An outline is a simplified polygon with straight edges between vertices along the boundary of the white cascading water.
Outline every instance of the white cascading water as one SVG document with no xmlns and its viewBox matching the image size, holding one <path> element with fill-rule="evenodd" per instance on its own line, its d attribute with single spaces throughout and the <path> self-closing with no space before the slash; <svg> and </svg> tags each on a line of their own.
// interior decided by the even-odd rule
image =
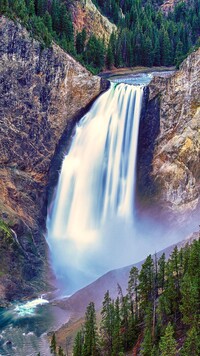
<svg viewBox="0 0 200 356">
<path fill-rule="evenodd" d="M 48 239 L 52 255 L 53 264 L 58 274 L 71 274 L 72 279 L 78 279 L 77 274 L 85 274 L 85 280 L 76 282 L 79 287 L 105 271 L 109 266 L 107 259 L 112 260 L 111 255 L 116 252 L 115 260 L 119 259 L 121 247 L 126 241 L 116 235 L 124 233 L 127 226 L 129 235 L 133 234 L 134 219 L 134 198 L 136 175 L 137 147 L 140 116 L 143 92 L 143 86 L 136 86 L 125 84 L 111 84 L 110 89 L 96 100 L 89 112 L 83 117 L 77 126 L 70 149 L 63 161 L 55 198 L 50 209 L 47 221 Z M 119 243 L 119 250 L 113 245 Z M 112 267 L 117 267 L 116 261 Z M 73 271 L 77 272 L 74 276 Z"/>
</svg>

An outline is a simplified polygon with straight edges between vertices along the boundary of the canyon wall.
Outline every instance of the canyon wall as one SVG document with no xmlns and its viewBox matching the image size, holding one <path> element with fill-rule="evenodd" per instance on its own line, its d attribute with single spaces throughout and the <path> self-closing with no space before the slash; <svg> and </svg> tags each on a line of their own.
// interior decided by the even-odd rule
<svg viewBox="0 0 200 356">
<path fill-rule="evenodd" d="M 157 205 L 159 212 L 164 211 L 179 220 L 183 221 L 195 215 L 199 208 L 200 202 L 200 91 L 199 87 L 200 73 L 200 48 L 190 55 L 182 64 L 179 70 L 168 78 L 156 76 L 147 88 L 145 98 L 145 108 L 143 112 L 141 123 L 138 167 L 139 173 L 139 180 L 138 187 L 140 204 L 144 207 L 152 204 Z"/>
<path fill-rule="evenodd" d="M 71 9 L 73 22 L 75 33 L 81 32 L 85 27 L 89 36 L 93 34 L 98 38 L 100 38 L 105 41 L 106 44 L 108 44 L 110 37 L 111 33 L 117 31 L 116 25 L 112 23 L 104 16 L 101 13 L 95 5 L 91 0 L 83 0 L 79 1 L 74 1 L 71 5 Z"/>
<path fill-rule="evenodd" d="M 63 134 L 70 135 L 71 128 L 82 115 L 85 109 L 99 94 L 102 90 L 102 83 L 100 78 L 93 76 L 70 56 L 57 46 L 53 44 L 52 48 L 42 48 L 40 43 L 32 38 L 28 32 L 21 25 L 1 16 L 0 23 L 0 46 L 1 56 L 0 69 L 1 73 L 0 116 L 0 199 L 0 298 L 10 299 L 14 296 L 23 294 L 24 289 L 28 289 L 27 294 L 35 290 L 34 284 L 37 279 L 38 274 L 44 273 L 46 261 L 45 255 L 46 247 L 43 235 L 45 226 L 46 208 L 46 192 L 51 162 Z M 39 289 L 44 288 L 42 281 L 37 285 Z"/>
</svg>

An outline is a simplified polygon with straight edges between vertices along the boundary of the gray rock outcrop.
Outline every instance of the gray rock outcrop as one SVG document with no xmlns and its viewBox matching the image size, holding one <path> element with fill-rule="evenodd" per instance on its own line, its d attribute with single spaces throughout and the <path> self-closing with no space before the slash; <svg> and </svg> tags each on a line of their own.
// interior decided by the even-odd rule
<svg viewBox="0 0 200 356">
<path fill-rule="evenodd" d="M 32 283 L 34 279 L 44 268 L 35 268 L 39 263 L 42 267 L 46 263 L 45 256 L 46 244 L 42 234 L 45 228 L 46 206 L 46 190 L 51 162 L 63 133 L 70 135 L 71 128 L 86 108 L 102 90 L 100 78 L 93 76 L 70 56 L 55 44 L 49 49 L 42 48 L 40 43 L 32 38 L 25 28 L 4 17 L 0 17 L 0 53 L 1 57 L 0 66 L 1 77 L 0 112 L 0 193 L 1 198 L 0 209 L 0 220 L 5 222 L 18 235 L 23 263 L 20 259 L 20 253 L 14 255 L 14 266 L 24 269 L 26 263 L 26 272 L 21 276 L 25 284 L 28 280 Z M 2 251 L 0 251 L 0 286 L 4 282 L 4 288 L 0 288 L 0 298 L 6 297 L 5 280 L 15 286 L 18 282 L 18 292 L 23 289 L 18 276 L 14 279 L 8 271 L 5 264 L 12 264 L 12 255 L 15 246 L 10 247 L 7 260 L 1 258 Z M 3 227 L 0 242 L 5 245 Z M 28 270 L 30 263 L 35 271 L 31 274 Z"/>
<path fill-rule="evenodd" d="M 159 209 L 166 211 L 180 220 L 186 219 L 198 210 L 200 202 L 200 90 L 199 86 L 200 78 L 200 48 L 189 56 L 183 63 L 178 71 L 168 78 L 155 77 L 150 84 L 147 90 L 146 107 L 146 111 L 143 115 L 140 134 L 141 143 L 139 149 L 140 154 L 139 161 L 139 188 L 140 201 L 143 206 L 153 203 L 159 205 Z"/>
</svg>

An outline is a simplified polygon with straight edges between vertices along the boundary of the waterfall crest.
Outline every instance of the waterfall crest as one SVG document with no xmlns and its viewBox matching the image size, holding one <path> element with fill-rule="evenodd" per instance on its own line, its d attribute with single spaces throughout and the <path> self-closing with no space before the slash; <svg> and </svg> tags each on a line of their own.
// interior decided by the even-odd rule
<svg viewBox="0 0 200 356">
<path fill-rule="evenodd" d="M 98 98 L 90 110 L 77 125 L 74 137 L 69 151 L 64 158 L 55 197 L 51 211 L 48 216 L 47 224 L 48 230 L 48 240 L 56 266 L 60 264 L 63 259 L 66 264 L 67 268 L 81 268 L 90 270 L 89 263 L 86 262 L 89 249 L 94 258 L 98 260 L 97 255 L 101 256 L 101 246 L 109 236 L 105 238 L 106 234 L 110 235 L 110 230 L 105 227 L 120 220 L 125 224 L 133 225 L 134 221 L 134 200 L 136 173 L 137 147 L 139 125 L 143 91 L 143 86 L 136 86 L 125 84 L 111 84 L 110 89 Z"/>
</svg>

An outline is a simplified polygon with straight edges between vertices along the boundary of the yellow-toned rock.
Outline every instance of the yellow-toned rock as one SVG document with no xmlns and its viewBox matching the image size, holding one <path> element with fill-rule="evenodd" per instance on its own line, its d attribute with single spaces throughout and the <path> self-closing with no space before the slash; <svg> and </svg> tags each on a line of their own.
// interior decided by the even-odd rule
<svg viewBox="0 0 200 356">
<path fill-rule="evenodd" d="M 151 162 L 149 164 L 150 168 L 148 174 L 150 183 L 154 188 L 154 194 L 153 198 L 156 203 L 161 205 L 163 209 L 169 210 L 175 214 L 181 213 L 187 218 L 200 209 L 200 88 L 199 84 L 200 80 L 200 48 L 189 56 L 182 64 L 180 70 L 174 73 L 171 77 L 167 78 L 155 77 L 149 86 L 149 97 L 147 107 L 147 116 L 149 121 L 144 125 L 153 125 L 157 128 L 157 132 L 154 138 L 154 142 L 149 136 L 146 150 L 141 161 L 145 161 L 144 156 L 148 154 L 148 150 L 152 150 Z M 142 172 L 142 166 L 145 163 L 140 163 Z"/>
<path fill-rule="evenodd" d="M 81 32 L 83 29 L 85 27 L 89 36 L 93 34 L 98 38 L 103 39 L 107 45 L 110 38 L 111 33 L 117 31 L 116 25 L 112 23 L 104 16 L 100 12 L 95 5 L 91 0 L 82 0 L 80 1 L 74 1 L 71 5 L 72 14 L 75 33 Z"/>
</svg>

